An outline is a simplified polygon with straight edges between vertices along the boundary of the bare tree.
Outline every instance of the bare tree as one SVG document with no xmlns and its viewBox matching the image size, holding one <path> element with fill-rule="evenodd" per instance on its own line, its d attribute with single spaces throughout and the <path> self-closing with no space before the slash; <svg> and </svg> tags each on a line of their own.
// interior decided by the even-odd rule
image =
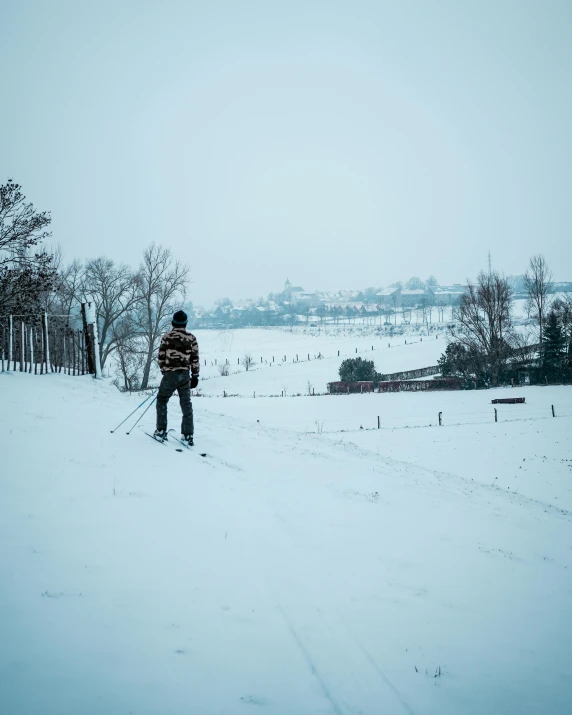
<svg viewBox="0 0 572 715">
<path fill-rule="evenodd" d="M 539 329 L 539 342 L 542 346 L 544 325 L 549 309 L 550 303 L 548 295 L 552 287 L 552 274 L 543 255 L 539 254 L 530 258 L 528 269 L 524 275 L 525 291 L 527 295 L 527 307 L 538 323 Z"/>
<path fill-rule="evenodd" d="M 187 266 L 173 259 L 171 251 L 153 244 L 145 251 L 139 273 L 138 294 L 140 301 L 136 312 L 138 331 L 144 346 L 145 360 L 141 385 L 145 389 L 148 385 L 152 364 L 160 343 L 161 336 L 168 326 L 177 306 L 185 299 L 189 270 Z"/>
<path fill-rule="evenodd" d="M 230 368 L 229 364 L 226 362 L 218 365 L 218 369 L 220 376 L 228 376 L 230 373 Z"/>
<path fill-rule="evenodd" d="M 73 305 L 81 303 L 84 294 L 85 274 L 84 266 L 80 261 L 76 259 L 66 266 L 62 261 L 58 270 L 57 279 L 55 284 L 53 293 L 50 297 L 48 304 L 49 310 L 56 313 L 67 316 L 69 321 L 71 314 Z"/>
<path fill-rule="evenodd" d="M 103 257 L 87 261 L 85 268 L 85 279 L 83 289 L 85 293 L 93 298 L 95 305 L 98 324 L 100 359 L 103 368 L 109 356 L 118 347 L 118 341 L 124 339 L 123 332 L 124 326 L 118 331 L 114 330 L 118 321 L 133 310 L 141 299 L 139 288 L 139 276 L 124 264 L 116 265 L 113 260 Z"/>
<path fill-rule="evenodd" d="M 412 276 L 406 283 L 406 288 L 411 290 L 412 289 L 423 289 L 425 286 L 424 282 L 418 277 L 416 276 Z"/>
<path fill-rule="evenodd" d="M 511 341 L 511 345 L 513 349 L 511 357 L 511 363 L 515 366 L 521 366 L 526 367 L 532 363 L 538 351 L 534 341 L 534 336 L 532 330 L 521 330 L 515 331 Z"/>
<path fill-rule="evenodd" d="M 245 353 L 242 359 L 241 358 L 241 363 L 247 372 L 254 364 L 254 359 L 250 353 Z"/>
<path fill-rule="evenodd" d="M 512 292 L 506 279 L 493 271 L 479 274 L 476 284 L 468 283 L 456 314 L 458 325 L 450 329 L 454 339 L 485 358 L 491 384 L 497 385 L 500 373 L 511 353 L 513 334 L 511 312 Z"/>
<path fill-rule="evenodd" d="M 29 249 L 34 248 L 52 234 L 46 230 L 51 221 L 50 212 L 37 212 L 34 208 L 32 203 L 26 203 L 19 184 L 15 184 L 10 180 L 4 185 L 0 186 L 0 268 L 9 263 L 17 262 L 27 257 Z"/>
<path fill-rule="evenodd" d="M 5 184 L 0 186 L 0 312 L 15 310 L 22 312 L 39 312 L 41 300 L 52 287 L 56 273 L 51 253 L 41 248 L 40 244 L 51 235 L 47 229 L 51 221 L 50 212 L 36 212 L 32 203 L 27 203 L 19 185 L 10 180 Z"/>
<path fill-rule="evenodd" d="M 391 296 L 391 302 L 393 307 L 394 317 L 394 323 L 396 326 L 397 314 L 397 308 L 399 307 L 400 303 L 400 295 L 399 295 L 396 290 Z"/>
<path fill-rule="evenodd" d="M 146 359 L 146 353 L 141 349 L 141 345 L 137 335 L 137 326 L 134 313 L 128 313 L 121 317 L 113 326 L 116 348 L 113 354 L 117 375 L 114 384 L 126 391 L 138 390 L 141 384 L 141 378 Z"/>
</svg>

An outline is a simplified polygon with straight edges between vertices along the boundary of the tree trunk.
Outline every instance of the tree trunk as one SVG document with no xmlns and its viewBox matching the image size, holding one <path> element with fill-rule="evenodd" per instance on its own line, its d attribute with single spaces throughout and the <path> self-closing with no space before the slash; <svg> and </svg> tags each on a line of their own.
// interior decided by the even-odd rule
<svg viewBox="0 0 572 715">
<path fill-rule="evenodd" d="M 95 370 L 93 348 L 93 344 L 91 332 L 88 328 L 86 312 L 86 303 L 81 303 L 81 311 L 85 340 L 85 346 L 87 361 L 87 370 L 88 374 L 95 374 Z"/>
<path fill-rule="evenodd" d="M 154 354 L 153 345 L 153 341 L 150 341 L 150 346 L 148 350 L 142 379 L 141 388 L 146 389 L 148 385 L 153 358 L 153 352 Z"/>
</svg>

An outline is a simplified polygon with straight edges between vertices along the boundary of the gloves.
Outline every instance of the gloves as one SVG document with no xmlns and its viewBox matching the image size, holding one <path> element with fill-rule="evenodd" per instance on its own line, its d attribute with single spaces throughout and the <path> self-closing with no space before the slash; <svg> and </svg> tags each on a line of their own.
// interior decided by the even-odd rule
<svg viewBox="0 0 572 715">
<path fill-rule="evenodd" d="M 195 389 L 197 387 L 198 383 L 199 380 L 198 375 L 192 375 L 190 381 L 190 385 L 191 389 Z"/>
</svg>

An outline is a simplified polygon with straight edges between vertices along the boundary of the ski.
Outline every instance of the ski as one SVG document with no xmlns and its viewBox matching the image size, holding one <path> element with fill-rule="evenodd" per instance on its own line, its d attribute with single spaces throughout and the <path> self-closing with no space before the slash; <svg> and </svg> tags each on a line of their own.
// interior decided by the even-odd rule
<svg viewBox="0 0 572 715">
<path fill-rule="evenodd" d="M 174 438 L 184 447 L 188 450 L 193 452 L 196 451 L 183 440 L 175 436 Z M 207 453 L 200 453 L 201 452 L 198 453 L 201 457 L 206 458 L 209 456 Z"/>
<path fill-rule="evenodd" d="M 148 436 L 156 442 L 163 445 L 167 442 L 167 439 L 162 439 L 158 438 L 152 434 L 143 430 L 144 434 Z M 175 451 L 180 452 L 182 452 L 182 449 L 176 448 L 175 447 Z"/>
<path fill-rule="evenodd" d="M 144 434 L 151 438 L 156 442 L 164 445 L 169 440 L 165 439 L 163 440 L 156 437 L 152 434 L 148 432 L 141 428 Z M 188 444 L 181 439 L 172 434 L 172 437 L 186 449 L 192 452 L 195 451 Z M 202 453 L 198 452 L 199 455 L 204 458 L 211 456 L 206 453 Z M 175 448 L 175 451 L 180 452 L 184 450 L 180 448 Z M 169 429 L 167 433 L 175 431 L 173 429 Z"/>
</svg>

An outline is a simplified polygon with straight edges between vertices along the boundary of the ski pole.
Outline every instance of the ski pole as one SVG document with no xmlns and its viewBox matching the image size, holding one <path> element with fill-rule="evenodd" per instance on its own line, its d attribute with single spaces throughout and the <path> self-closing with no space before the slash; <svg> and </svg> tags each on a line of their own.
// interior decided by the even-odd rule
<svg viewBox="0 0 572 715">
<path fill-rule="evenodd" d="M 139 409 L 152 397 L 153 393 L 152 393 L 137 407 L 118 425 L 112 430 L 109 432 L 113 433 L 122 425 Z"/>
<path fill-rule="evenodd" d="M 139 417 L 138 419 L 131 428 L 126 434 L 129 435 L 131 432 L 137 425 L 149 409 L 153 404 L 157 398 L 156 395 L 153 399 L 143 412 Z"/>
</svg>

